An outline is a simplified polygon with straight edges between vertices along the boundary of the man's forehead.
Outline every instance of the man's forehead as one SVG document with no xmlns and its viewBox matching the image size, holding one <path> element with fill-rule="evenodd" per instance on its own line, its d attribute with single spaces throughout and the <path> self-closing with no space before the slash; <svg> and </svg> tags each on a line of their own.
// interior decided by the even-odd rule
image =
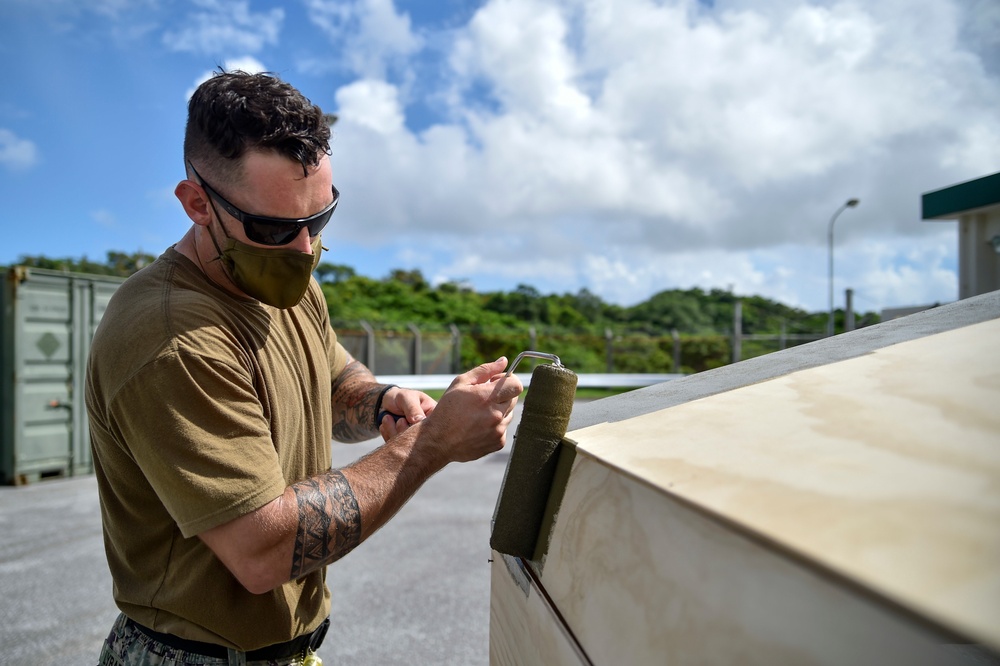
<svg viewBox="0 0 1000 666">
<path fill-rule="evenodd" d="M 322 153 L 316 165 L 305 165 L 280 153 L 273 151 L 254 150 L 247 153 L 243 161 L 243 175 L 248 180 L 262 179 L 267 180 L 279 179 L 298 180 L 309 179 L 322 175 L 330 170 L 330 161 L 328 155 Z"/>
</svg>

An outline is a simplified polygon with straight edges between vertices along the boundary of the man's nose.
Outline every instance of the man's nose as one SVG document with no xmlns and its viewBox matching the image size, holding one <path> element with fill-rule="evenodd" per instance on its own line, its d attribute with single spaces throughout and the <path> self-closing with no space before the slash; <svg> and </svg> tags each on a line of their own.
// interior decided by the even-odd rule
<svg viewBox="0 0 1000 666">
<path fill-rule="evenodd" d="M 293 241 L 289 243 L 288 247 L 308 254 L 312 254 L 311 238 L 310 237 L 308 227 L 303 227 Z"/>
</svg>

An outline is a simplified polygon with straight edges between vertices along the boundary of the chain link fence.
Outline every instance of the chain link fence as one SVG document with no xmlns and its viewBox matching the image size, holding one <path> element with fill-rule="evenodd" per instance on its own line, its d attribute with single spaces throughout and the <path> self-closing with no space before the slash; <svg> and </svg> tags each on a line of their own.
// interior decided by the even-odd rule
<svg viewBox="0 0 1000 666">
<path fill-rule="evenodd" d="M 689 334 L 671 331 L 663 335 L 640 333 L 616 333 L 608 329 L 603 333 L 551 331 L 532 327 L 527 331 L 505 330 L 460 329 L 454 325 L 443 327 L 408 325 L 404 331 L 398 328 L 376 329 L 366 321 L 334 322 L 339 340 L 350 353 L 378 375 L 458 374 L 476 365 L 504 356 L 511 358 L 523 350 L 537 350 L 558 355 L 564 364 L 578 372 L 603 373 L 696 373 L 819 339 L 823 335 L 781 334 L 777 335 Z M 525 360 L 529 368 L 535 361 Z"/>
</svg>

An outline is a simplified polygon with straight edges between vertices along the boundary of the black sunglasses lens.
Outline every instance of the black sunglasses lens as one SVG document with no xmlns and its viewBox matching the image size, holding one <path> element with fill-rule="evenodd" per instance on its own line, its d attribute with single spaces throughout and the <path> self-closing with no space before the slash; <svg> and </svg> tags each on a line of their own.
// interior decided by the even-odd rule
<svg viewBox="0 0 1000 666">
<path fill-rule="evenodd" d="M 252 219 L 249 215 L 244 217 L 244 229 L 247 236 L 252 241 L 267 245 L 284 245 L 294 240 L 304 225 L 308 227 L 310 237 L 315 237 L 319 235 L 328 223 L 334 210 L 330 210 L 322 215 L 310 220 L 306 223 L 299 223 L 277 224 L 273 222 L 264 222 Z"/>
<path fill-rule="evenodd" d="M 271 218 L 251 215 L 241 212 L 245 232 L 248 238 L 255 242 L 267 245 L 283 245 L 292 241 L 300 232 L 303 226 L 308 227 L 310 237 L 315 237 L 319 235 L 328 223 L 339 202 L 339 192 L 333 187 L 334 201 L 327 210 L 313 217 L 294 222 L 284 222 Z"/>
<path fill-rule="evenodd" d="M 283 224 L 265 223 L 252 220 L 244 220 L 244 230 L 248 238 L 255 242 L 267 245 L 283 245 L 292 241 L 298 234 L 304 225 L 300 224 Z"/>
<path fill-rule="evenodd" d="M 331 218 L 335 208 L 331 208 L 331 209 L 315 219 L 309 221 L 308 225 L 310 237 L 318 236 L 323 230 Z"/>
</svg>

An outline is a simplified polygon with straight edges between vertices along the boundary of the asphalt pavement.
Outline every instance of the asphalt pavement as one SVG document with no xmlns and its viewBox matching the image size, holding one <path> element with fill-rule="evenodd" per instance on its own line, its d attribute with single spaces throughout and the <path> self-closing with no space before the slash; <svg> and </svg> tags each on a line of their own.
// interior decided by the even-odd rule
<svg viewBox="0 0 1000 666">
<path fill-rule="evenodd" d="M 490 522 L 509 454 L 509 448 L 478 461 L 451 465 L 430 479 L 406 506 L 382 529 L 346 557 L 328 568 L 328 583 L 332 592 L 331 629 L 319 653 L 326 666 L 345 664 L 390 666 L 394 664 L 488 665 Z M 46 480 L 22 487 L 0 487 L 0 665 L 27 664 L 96 665 L 100 647 L 118 613 L 112 598 L 112 583 L 104 554 L 96 480 L 92 475 L 67 479 Z M 376 447 L 374 441 L 352 445 L 333 444 L 334 466 L 345 465 Z M 520 402 L 507 438 L 511 441 L 520 411 Z"/>
</svg>

